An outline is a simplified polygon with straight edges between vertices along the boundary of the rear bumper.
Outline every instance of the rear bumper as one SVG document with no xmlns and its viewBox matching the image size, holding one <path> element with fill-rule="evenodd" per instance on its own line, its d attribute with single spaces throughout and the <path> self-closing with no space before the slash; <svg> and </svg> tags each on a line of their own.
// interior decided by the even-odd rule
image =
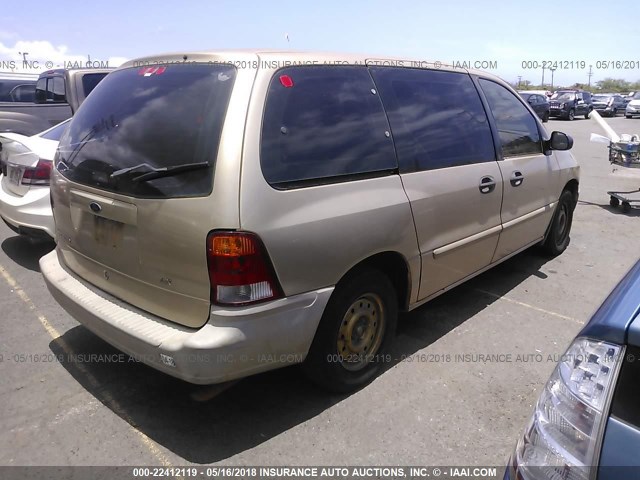
<svg viewBox="0 0 640 480">
<path fill-rule="evenodd" d="M 94 333 L 115 347 L 154 368 L 191 383 L 202 384 L 220 383 L 303 361 L 306 356 L 333 288 L 326 288 L 254 306 L 231 309 L 212 308 L 208 322 L 201 329 L 192 329 L 165 320 L 129 305 L 83 281 L 65 267 L 55 250 L 41 258 L 40 267 L 49 291 L 68 313 Z"/>
<path fill-rule="evenodd" d="M 55 239 L 55 224 L 50 202 L 48 187 L 31 187 L 27 193 L 23 196 L 16 195 L 8 191 L 5 187 L 4 182 L 4 178 L 0 178 L 0 216 L 13 230 L 23 234 L 38 236 L 37 233 L 41 232 Z"/>
</svg>

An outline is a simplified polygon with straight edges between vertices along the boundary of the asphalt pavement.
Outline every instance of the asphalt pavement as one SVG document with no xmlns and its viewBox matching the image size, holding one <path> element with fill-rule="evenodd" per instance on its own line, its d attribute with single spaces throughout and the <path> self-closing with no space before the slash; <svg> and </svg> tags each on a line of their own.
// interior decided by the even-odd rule
<svg viewBox="0 0 640 480">
<path fill-rule="evenodd" d="M 232 385 L 205 387 L 186 384 L 130 360 L 70 318 L 49 295 L 38 269 L 38 259 L 54 246 L 21 238 L 1 224 L 0 230 L 0 465 L 183 465 L 217 463 L 227 465 L 503 465 L 533 409 L 533 404 L 559 356 L 599 304 L 638 258 L 637 240 L 640 236 L 640 208 L 627 213 L 609 206 L 608 190 L 639 189 L 640 180 L 612 172 L 605 145 L 588 142 L 590 133 L 603 133 L 594 120 L 578 119 L 572 122 L 551 119 L 546 129 L 563 131 L 575 137 L 573 152 L 582 166 L 580 201 L 575 214 L 569 249 L 563 255 L 551 260 L 527 251 L 401 318 L 393 355 L 397 360 L 369 386 L 352 395 L 329 395 L 306 381 L 296 366 L 244 379 Z M 618 133 L 640 133 L 640 121 L 620 117 L 607 120 Z"/>
</svg>

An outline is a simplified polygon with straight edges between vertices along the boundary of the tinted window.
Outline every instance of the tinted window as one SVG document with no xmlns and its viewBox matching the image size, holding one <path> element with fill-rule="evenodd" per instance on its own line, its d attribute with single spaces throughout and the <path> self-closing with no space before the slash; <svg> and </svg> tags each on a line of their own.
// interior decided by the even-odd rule
<svg viewBox="0 0 640 480">
<path fill-rule="evenodd" d="M 74 117 L 61 139 L 56 165 L 62 174 L 73 181 L 128 195 L 159 198 L 166 197 L 207 195 L 212 189 L 212 172 L 222 128 L 236 73 L 235 69 L 228 65 L 181 64 L 158 68 L 130 68 L 114 72 L 105 78 L 85 101 Z M 205 163 L 194 170 L 184 170 L 174 175 L 142 181 L 135 178 L 158 168 L 179 166 L 193 163 Z M 113 177 L 112 173 L 130 167 L 138 167 L 131 172 Z"/>
<path fill-rule="evenodd" d="M 93 74 L 86 74 L 82 76 L 82 84 L 85 97 L 90 94 L 97 85 L 108 73 L 95 73 Z"/>
<path fill-rule="evenodd" d="M 35 88 L 35 82 L 22 80 L 11 80 L 0 80 L 0 102 L 15 102 L 13 101 L 21 102 L 32 101 Z"/>
<path fill-rule="evenodd" d="M 263 121 L 261 151 L 261 166 L 266 179 L 271 185 L 293 186 L 292 182 L 302 182 L 341 176 L 386 171 L 397 168 L 393 144 L 379 96 L 375 92 L 373 83 L 366 67 L 344 67 L 315 66 L 282 69 L 276 73 L 270 84 Z"/>
<path fill-rule="evenodd" d="M 54 95 L 53 91 L 54 87 L 53 77 L 49 77 L 48 79 L 47 77 L 46 95 L 46 99 L 49 103 L 50 102 L 54 100 Z"/>
<path fill-rule="evenodd" d="M 66 102 L 65 89 L 65 83 L 63 77 L 57 77 L 52 78 L 53 85 L 52 89 L 53 93 L 53 102 Z"/>
<path fill-rule="evenodd" d="M 29 84 L 27 85 L 18 85 L 12 90 L 10 94 L 12 101 L 19 102 L 33 102 L 35 99 L 35 84 Z"/>
<path fill-rule="evenodd" d="M 480 83 L 484 92 L 495 120 L 502 146 L 502 153 L 504 157 L 541 153 L 542 151 L 541 139 L 535 119 L 517 97 L 506 88 L 492 81 L 480 79 Z"/>
<path fill-rule="evenodd" d="M 46 78 L 40 78 L 37 80 L 36 89 L 36 94 L 35 92 L 37 102 L 42 103 L 46 102 L 47 97 L 46 88 L 46 82 L 47 82 Z"/>
<path fill-rule="evenodd" d="M 468 74 L 414 69 L 378 67 L 370 69 L 379 90 L 390 121 L 401 170 L 405 172 L 442 168 L 496 160 L 494 146 L 488 120 L 475 86 Z"/>
</svg>

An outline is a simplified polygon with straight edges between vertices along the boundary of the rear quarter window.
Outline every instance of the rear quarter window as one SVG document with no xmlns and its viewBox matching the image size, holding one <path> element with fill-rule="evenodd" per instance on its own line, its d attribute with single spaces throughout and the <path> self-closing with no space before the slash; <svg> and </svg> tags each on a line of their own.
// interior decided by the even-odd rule
<svg viewBox="0 0 640 480">
<path fill-rule="evenodd" d="M 309 66 L 280 69 L 270 82 L 263 120 L 261 143 L 261 166 L 265 179 L 275 188 L 290 188 L 312 184 L 339 181 L 359 175 L 383 174 L 398 168 L 389 128 L 381 102 L 369 73 L 366 67 L 356 67 Z"/>
</svg>

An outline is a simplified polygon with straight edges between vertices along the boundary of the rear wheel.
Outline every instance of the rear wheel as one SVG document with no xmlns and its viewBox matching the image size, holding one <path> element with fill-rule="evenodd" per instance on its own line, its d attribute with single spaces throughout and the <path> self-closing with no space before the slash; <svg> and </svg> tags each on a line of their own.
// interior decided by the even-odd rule
<svg viewBox="0 0 640 480">
<path fill-rule="evenodd" d="M 625 214 L 626 213 L 630 212 L 631 208 L 631 206 L 629 202 L 622 202 L 622 210 Z"/>
<path fill-rule="evenodd" d="M 550 115 L 548 112 L 544 114 L 542 120 L 543 123 L 547 123 L 549 119 Z"/>
<path fill-rule="evenodd" d="M 591 115 L 591 110 L 587 110 L 589 111 L 584 115 L 585 119 L 589 119 L 590 113 Z"/>
<path fill-rule="evenodd" d="M 571 109 L 568 114 L 567 118 L 569 119 L 567 120 L 573 121 L 575 117 L 575 113 L 574 109 Z"/>
<path fill-rule="evenodd" d="M 630 115 L 625 115 L 626 120 L 627 119 L 631 119 L 633 117 Z"/>
<path fill-rule="evenodd" d="M 308 355 L 303 365 L 303 370 L 312 381 L 329 390 L 339 392 L 350 392 L 368 384 L 380 372 L 384 363 L 390 361 L 388 352 L 394 336 L 398 315 L 396 294 L 393 286 L 387 276 L 377 270 L 366 269 L 349 276 L 338 284 L 324 312 Z"/>
<path fill-rule="evenodd" d="M 614 207 L 618 207 L 620 203 L 619 199 L 615 197 L 611 196 L 610 199 L 610 206 Z"/>
<path fill-rule="evenodd" d="M 564 252 L 570 241 L 570 233 L 572 222 L 573 214 L 575 207 L 575 201 L 573 193 L 565 189 L 561 195 L 548 231 L 547 236 L 542 246 L 545 253 L 551 256 L 557 256 Z"/>
</svg>

